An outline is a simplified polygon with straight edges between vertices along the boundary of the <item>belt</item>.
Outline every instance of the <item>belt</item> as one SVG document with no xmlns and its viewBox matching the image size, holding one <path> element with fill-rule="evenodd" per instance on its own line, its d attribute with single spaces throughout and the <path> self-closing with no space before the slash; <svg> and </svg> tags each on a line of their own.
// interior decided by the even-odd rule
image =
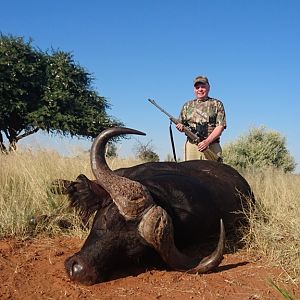
<svg viewBox="0 0 300 300">
<path fill-rule="evenodd" d="M 219 138 L 215 140 L 211 143 L 210 144 L 220 143 L 218 142 L 220 142 L 220 138 Z M 187 138 L 188 141 L 193 144 L 193 140 L 189 138 Z M 205 138 L 201 139 L 200 138 L 200 142 L 204 140 Z"/>
</svg>

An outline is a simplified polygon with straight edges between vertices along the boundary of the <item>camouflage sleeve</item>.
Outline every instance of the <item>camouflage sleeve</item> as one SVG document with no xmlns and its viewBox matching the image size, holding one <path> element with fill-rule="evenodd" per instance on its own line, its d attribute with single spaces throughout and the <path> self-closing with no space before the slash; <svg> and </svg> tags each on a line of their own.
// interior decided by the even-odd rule
<svg viewBox="0 0 300 300">
<path fill-rule="evenodd" d="M 225 129 L 227 126 L 226 120 L 226 116 L 224 106 L 222 102 L 220 101 L 218 101 L 217 107 L 217 111 L 216 126 L 224 126 Z"/>
<path fill-rule="evenodd" d="M 187 119 L 186 114 L 186 108 L 187 104 L 185 103 L 182 108 L 180 113 L 178 119 L 180 123 L 184 123 L 186 120 Z"/>
</svg>

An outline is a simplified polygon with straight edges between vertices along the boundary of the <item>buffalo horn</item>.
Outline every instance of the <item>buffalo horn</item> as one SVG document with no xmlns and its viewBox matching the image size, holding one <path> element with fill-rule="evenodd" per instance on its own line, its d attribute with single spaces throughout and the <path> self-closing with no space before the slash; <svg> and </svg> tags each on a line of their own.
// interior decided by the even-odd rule
<svg viewBox="0 0 300 300">
<path fill-rule="evenodd" d="M 91 158 L 91 165 L 93 173 L 94 174 L 99 185 L 101 185 L 110 195 L 117 206 L 121 214 L 128 220 L 135 220 L 140 218 L 144 212 L 154 204 L 153 200 L 147 188 L 138 182 L 117 175 L 108 167 L 105 157 L 105 148 L 108 140 L 115 136 L 126 134 L 132 134 L 145 135 L 145 133 L 133 129 L 122 127 L 112 127 L 114 128 L 109 128 L 101 132 L 95 139 L 92 145 L 90 156 Z"/>
<path fill-rule="evenodd" d="M 158 206 L 154 206 L 144 215 L 139 225 L 139 230 L 140 234 L 146 241 L 150 245 L 157 251 L 165 262 L 174 270 L 183 271 L 190 273 L 204 273 L 218 266 L 222 260 L 225 246 L 225 231 L 222 219 L 220 221 L 220 234 L 217 247 L 212 254 L 202 259 L 189 257 L 179 251 L 176 247 L 174 241 L 174 236 L 172 220 L 165 210 Z"/>
</svg>

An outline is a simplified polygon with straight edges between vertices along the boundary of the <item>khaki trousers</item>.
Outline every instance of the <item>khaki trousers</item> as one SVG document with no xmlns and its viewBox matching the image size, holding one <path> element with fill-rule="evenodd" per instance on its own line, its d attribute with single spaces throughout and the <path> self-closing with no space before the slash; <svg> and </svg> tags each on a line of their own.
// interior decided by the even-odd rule
<svg viewBox="0 0 300 300">
<path fill-rule="evenodd" d="M 190 160 L 207 160 L 205 157 L 203 152 L 199 151 L 196 144 L 193 144 L 191 143 L 187 140 L 184 146 L 184 159 L 185 161 Z M 222 158 L 222 149 L 219 143 L 212 143 L 209 147 L 209 149 L 215 153 L 218 156 Z"/>
</svg>

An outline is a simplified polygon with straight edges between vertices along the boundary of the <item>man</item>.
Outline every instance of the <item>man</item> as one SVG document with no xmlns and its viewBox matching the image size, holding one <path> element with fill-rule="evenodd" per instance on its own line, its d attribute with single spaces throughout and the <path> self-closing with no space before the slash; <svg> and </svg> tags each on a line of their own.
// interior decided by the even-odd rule
<svg viewBox="0 0 300 300">
<path fill-rule="evenodd" d="M 197 145 L 192 143 L 187 139 L 184 152 L 185 160 L 202 159 L 207 159 L 203 150 L 208 149 L 215 153 L 222 162 L 222 149 L 220 145 L 220 138 L 223 131 L 226 127 L 226 118 L 223 103 L 219 100 L 209 97 L 210 85 L 207 77 L 203 76 L 199 76 L 194 79 L 194 91 L 196 99 L 186 102 L 183 106 L 179 118 L 180 123 L 175 126 L 179 131 L 183 132 L 184 125 L 188 127 L 200 137 L 200 141 Z"/>
</svg>

